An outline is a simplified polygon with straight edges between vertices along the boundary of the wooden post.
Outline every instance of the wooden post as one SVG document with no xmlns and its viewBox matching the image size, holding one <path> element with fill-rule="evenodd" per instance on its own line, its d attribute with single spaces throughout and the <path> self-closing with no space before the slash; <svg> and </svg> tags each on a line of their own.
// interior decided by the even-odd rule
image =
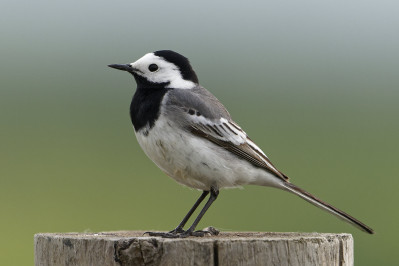
<svg viewBox="0 0 399 266">
<path fill-rule="evenodd" d="M 36 234 L 34 238 L 35 250 L 35 265 L 148 265 L 274 265 L 353 265 L 353 237 L 349 234 L 290 233 L 223 232 L 216 236 L 208 236 L 201 238 L 168 239 L 143 235 L 141 231 L 120 231 L 116 232 L 86 233 L 46 233 Z"/>
</svg>

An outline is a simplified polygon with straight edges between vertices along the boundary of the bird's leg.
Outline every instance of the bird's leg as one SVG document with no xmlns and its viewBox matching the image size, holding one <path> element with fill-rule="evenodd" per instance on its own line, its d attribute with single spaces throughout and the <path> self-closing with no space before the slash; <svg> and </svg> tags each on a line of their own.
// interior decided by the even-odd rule
<svg viewBox="0 0 399 266">
<path fill-rule="evenodd" d="M 190 210 L 189 211 L 180 223 L 175 229 L 167 233 L 161 232 L 144 232 L 147 233 L 151 236 L 173 237 L 176 237 L 177 234 L 185 232 L 183 229 L 183 228 L 191 216 L 205 198 L 209 193 L 209 191 L 203 191 L 203 193 L 201 195 Z"/>
<path fill-rule="evenodd" d="M 201 237 L 205 235 L 206 233 L 210 233 L 209 232 L 203 231 L 194 231 L 196 227 L 206 212 L 212 204 L 217 198 L 220 191 L 213 188 L 211 188 L 210 191 L 210 196 L 207 202 L 203 208 L 200 213 L 197 217 L 194 222 L 187 231 L 185 231 L 179 235 L 179 237 L 184 238 L 190 236 L 196 236 Z"/>
<path fill-rule="evenodd" d="M 183 228 L 191 216 L 197 208 L 209 193 L 209 191 L 203 191 L 203 192 L 201 195 L 190 210 L 189 211 L 180 223 L 175 229 L 169 232 L 170 233 L 182 233 L 184 232 Z"/>
</svg>

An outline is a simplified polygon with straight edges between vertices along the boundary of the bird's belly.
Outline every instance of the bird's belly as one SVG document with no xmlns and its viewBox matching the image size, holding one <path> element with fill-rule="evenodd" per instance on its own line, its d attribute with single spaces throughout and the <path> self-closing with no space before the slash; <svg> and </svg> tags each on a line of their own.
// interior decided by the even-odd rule
<svg viewBox="0 0 399 266">
<path fill-rule="evenodd" d="M 246 161 L 238 159 L 235 155 L 201 137 L 197 137 L 188 132 L 176 129 L 173 123 L 161 117 L 156 122 L 153 128 L 145 135 L 140 131 L 136 133 L 137 140 L 148 157 L 162 170 L 168 175 L 180 183 L 190 187 L 202 190 L 208 190 L 212 187 L 216 188 L 235 187 L 247 184 L 256 184 L 259 178 L 264 179 L 267 172 L 259 168 L 254 167 Z M 272 180 L 277 179 L 271 176 Z"/>
</svg>

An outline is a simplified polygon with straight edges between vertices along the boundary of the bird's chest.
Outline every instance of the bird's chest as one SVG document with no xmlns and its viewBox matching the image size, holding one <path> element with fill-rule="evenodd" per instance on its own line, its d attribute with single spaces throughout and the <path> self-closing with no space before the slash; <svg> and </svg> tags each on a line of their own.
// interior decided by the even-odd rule
<svg viewBox="0 0 399 266">
<path fill-rule="evenodd" d="M 190 167 L 187 163 L 187 159 L 192 157 L 193 150 L 187 148 L 187 139 L 184 131 L 176 130 L 172 122 L 166 120 L 161 115 L 150 129 L 144 128 L 136 132 L 136 136 L 139 144 L 148 157 L 159 167 L 170 176 L 176 179 L 184 178 L 189 172 Z"/>
</svg>

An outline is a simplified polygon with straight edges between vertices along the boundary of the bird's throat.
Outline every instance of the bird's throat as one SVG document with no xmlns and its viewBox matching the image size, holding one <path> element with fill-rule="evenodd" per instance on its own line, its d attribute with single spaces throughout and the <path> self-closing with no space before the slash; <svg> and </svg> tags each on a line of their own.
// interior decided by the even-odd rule
<svg viewBox="0 0 399 266">
<path fill-rule="evenodd" d="M 160 109 L 161 103 L 165 95 L 170 89 L 164 87 L 164 85 L 159 86 L 153 86 L 149 87 L 147 86 L 143 86 L 139 83 L 137 89 L 133 97 L 130 107 L 130 117 L 136 132 L 144 128 L 151 129 L 154 125 L 156 120 L 160 114 Z"/>
</svg>

